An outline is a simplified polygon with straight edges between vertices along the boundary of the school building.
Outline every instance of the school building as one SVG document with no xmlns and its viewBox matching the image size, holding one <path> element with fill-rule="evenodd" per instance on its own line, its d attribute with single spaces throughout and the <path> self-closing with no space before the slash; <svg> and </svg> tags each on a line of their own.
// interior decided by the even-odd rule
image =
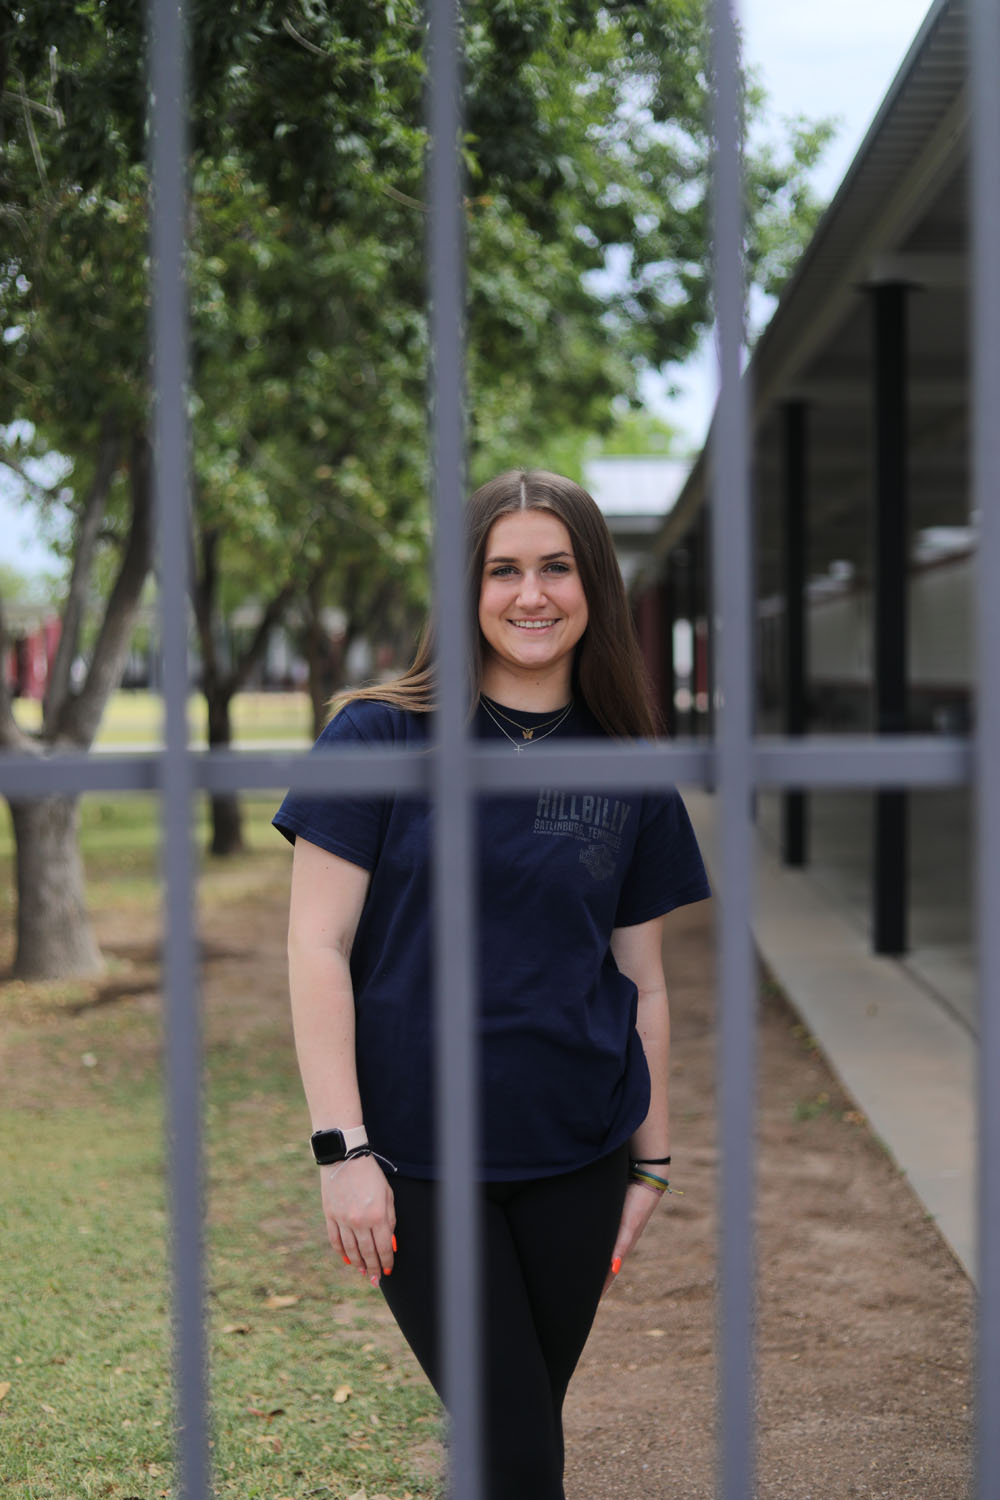
<svg viewBox="0 0 1000 1500">
<path fill-rule="evenodd" d="M 974 716 L 973 592 L 977 523 L 970 499 L 969 117 L 967 0 L 936 0 L 753 354 L 747 372 L 754 503 L 757 733 L 966 733 Z M 973 1272 L 976 1008 L 970 788 L 758 793 L 756 938 L 761 951 L 966 1267 Z M 712 457 L 711 437 L 630 574 L 635 613 L 668 726 L 677 736 L 710 734 L 712 717 L 713 600 L 709 535 Z M 714 799 L 698 792 L 690 797 L 699 832 L 713 846 Z M 694 647 L 677 660 L 687 630 Z"/>
</svg>

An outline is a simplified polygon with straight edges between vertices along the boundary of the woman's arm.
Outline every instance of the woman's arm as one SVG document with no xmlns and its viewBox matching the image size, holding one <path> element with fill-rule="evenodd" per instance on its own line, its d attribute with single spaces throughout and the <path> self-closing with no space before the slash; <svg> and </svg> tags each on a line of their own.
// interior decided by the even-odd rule
<svg viewBox="0 0 1000 1500">
<path fill-rule="evenodd" d="M 346 1129 L 364 1124 L 355 1059 L 355 1010 L 349 960 L 370 877 L 367 871 L 300 838 L 296 840 L 293 862 L 288 940 L 289 980 L 295 1045 L 313 1130 L 336 1127 Z M 320 1168 L 324 1211 L 331 1245 L 348 1262 L 363 1269 L 373 1283 L 392 1270 L 394 1215 L 392 1190 L 374 1157 L 368 1156 Z"/>
<path fill-rule="evenodd" d="M 638 925 L 614 929 L 610 946 L 619 970 L 635 982 L 638 993 L 636 1026 L 643 1045 L 650 1076 L 651 1090 L 649 1112 L 629 1143 L 632 1158 L 646 1161 L 670 1155 L 669 1098 L 669 1065 L 670 1031 L 668 1000 L 662 962 L 663 916 Z M 629 1182 L 611 1263 L 618 1268 L 638 1239 L 659 1202 L 660 1195 L 651 1188 Z M 665 1166 L 651 1168 L 659 1177 L 668 1175 Z M 606 1278 L 605 1291 L 612 1281 L 617 1269 Z"/>
</svg>

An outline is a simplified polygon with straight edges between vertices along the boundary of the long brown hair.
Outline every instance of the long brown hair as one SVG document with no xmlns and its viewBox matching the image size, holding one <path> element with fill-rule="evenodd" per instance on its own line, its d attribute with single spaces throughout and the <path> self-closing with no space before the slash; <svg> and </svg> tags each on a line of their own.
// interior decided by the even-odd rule
<svg viewBox="0 0 1000 1500">
<path fill-rule="evenodd" d="M 470 652 L 470 702 L 477 702 L 483 677 L 484 643 L 477 619 L 485 551 L 490 531 L 500 517 L 522 510 L 546 510 L 557 517 L 569 532 L 588 608 L 588 623 L 576 650 L 573 671 L 574 690 L 606 733 L 619 738 L 654 737 L 658 731 L 657 718 L 611 536 L 602 513 L 587 491 L 567 478 L 542 470 L 510 470 L 485 483 L 470 498 L 465 512 L 468 558 L 467 581 Z M 334 700 L 337 708 L 357 699 L 379 700 L 412 711 L 427 712 L 434 708 L 433 625 L 427 622 L 411 665 L 398 679 L 350 692 Z"/>
</svg>

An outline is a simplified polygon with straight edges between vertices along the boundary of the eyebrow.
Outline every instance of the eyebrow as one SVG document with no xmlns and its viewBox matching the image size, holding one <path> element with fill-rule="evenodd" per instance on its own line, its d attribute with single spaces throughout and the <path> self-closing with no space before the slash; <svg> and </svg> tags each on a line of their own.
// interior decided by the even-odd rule
<svg viewBox="0 0 1000 1500">
<path fill-rule="evenodd" d="M 568 558 L 572 560 L 573 554 L 565 549 L 548 554 L 542 555 L 539 560 L 542 562 L 546 562 L 563 558 Z M 495 555 L 485 559 L 486 564 L 501 563 L 517 563 L 521 560 L 514 557 Z"/>
</svg>

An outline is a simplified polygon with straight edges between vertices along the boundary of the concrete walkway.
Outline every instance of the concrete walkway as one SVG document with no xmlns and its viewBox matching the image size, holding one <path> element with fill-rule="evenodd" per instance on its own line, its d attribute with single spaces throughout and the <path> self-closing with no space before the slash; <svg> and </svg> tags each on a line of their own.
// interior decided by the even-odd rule
<svg viewBox="0 0 1000 1500">
<path fill-rule="evenodd" d="M 872 956 L 867 929 L 856 902 L 845 897 L 844 869 L 862 870 L 867 856 L 856 818 L 853 839 L 842 821 L 841 834 L 852 856 L 845 866 L 818 857 L 813 871 L 791 871 L 781 865 L 769 834 L 774 808 L 761 808 L 756 863 L 755 936 L 758 950 L 846 1087 L 911 1184 L 961 1265 L 975 1279 L 976 1052 L 969 943 L 937 943 L 928 956 L 920 950 L 903 962 Z M 715 799 L 702 791 L 683 793 L 715 885 L 722 899 L 715 842 Z M 958 910 L 967 888 L 952 871 L 953 928 L 961 928 Z M 919 930 L 927 915 L 918 911 L 922 885 L 914 880 L 914 929 Z M 940 891 L 934 890 L 935 918 L 941 924 Z"/>
</svg>

